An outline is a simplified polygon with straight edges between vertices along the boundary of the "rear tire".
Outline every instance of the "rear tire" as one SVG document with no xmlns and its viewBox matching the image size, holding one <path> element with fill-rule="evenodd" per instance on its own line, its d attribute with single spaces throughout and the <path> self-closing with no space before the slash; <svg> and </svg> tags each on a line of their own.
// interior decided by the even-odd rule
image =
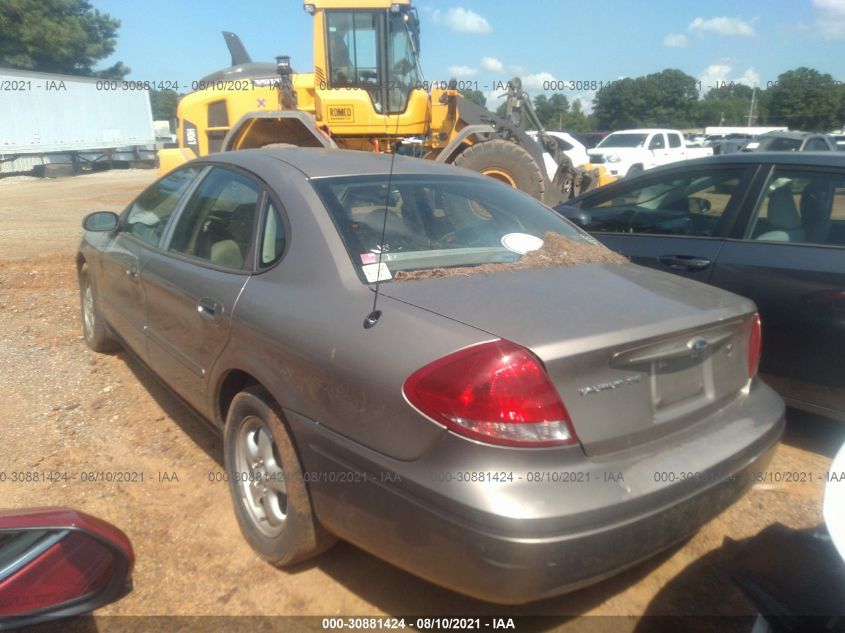
<svg viewBox="0 0 845 633">
<path fill-rule="evenodd" d="M 91 280 L 87 264 L 83 264 L 79 272 L 79 281 L 82 323 L 84 339 L 89 348 L 98 353 L 104 353 L 114 351 L 119 348 L 119 344 L 109 331 L 108 327 L 100 313 L 97 294 Z"/>
<path fill-rule="evenodd" d="M 224 457 L 234 509 L 242 533 L 249 544 L 263 559 L 276 566 L 291 565 L 320 554 L 336 542 L 336 538 L 326 532 L 318 522 L 314 514 L 302 467 L 279 406 L 261 387 L 251 387 L 235 395 L 228 412 L 224 436 Z"/>
<path fill-rule="evenodd" d="M 545 188 L 545 181 L 540 167 L 528 151 L 517 144 L 501 139 L 493 139 L 472 145 L 455 158 L 454 165 L 470 169 L 506 183 L 542 201 Z"/>
</svg>

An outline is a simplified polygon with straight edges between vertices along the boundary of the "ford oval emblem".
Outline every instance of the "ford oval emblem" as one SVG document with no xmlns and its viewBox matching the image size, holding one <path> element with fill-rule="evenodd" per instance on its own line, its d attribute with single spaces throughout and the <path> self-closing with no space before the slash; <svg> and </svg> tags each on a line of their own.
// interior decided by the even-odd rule
<svg viewBox="0 0 845 633">
<path fill-rule="evenodd" d="M 689 348 L 693 351 L 698 352 L 704 350 L 708 346 L 708 342 L 703 339 L 695 339 L 688 344 Z"/>
</svg>

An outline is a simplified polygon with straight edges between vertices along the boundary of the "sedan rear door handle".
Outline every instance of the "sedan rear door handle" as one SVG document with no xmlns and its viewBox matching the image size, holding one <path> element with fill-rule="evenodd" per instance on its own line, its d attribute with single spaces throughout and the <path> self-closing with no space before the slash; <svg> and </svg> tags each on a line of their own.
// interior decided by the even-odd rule
<svg viewBox="0 0 845 633">
<path fill-rule="evenodd" d="M 217 300 L 210 298 L 203 298 L 198 301 L 197 310 L 200 315 L 211 320 L 218 318 L 222 312 L 222 304 Z"/>
<path fill-rule="evenodd" d="M 137 281 L 139 273 L 137 266 L 132 264 L 127 267 L 125 273 L 128 278 L 133 281 Z"/>
<path fill-rule="evenodd" d="M 667 267 L 678 270 L 702 270 L 708 267 L 712 262 L 708 259 L 685 255 L 665 255 L 658 257 L 658 260 Z"/>
</svg>

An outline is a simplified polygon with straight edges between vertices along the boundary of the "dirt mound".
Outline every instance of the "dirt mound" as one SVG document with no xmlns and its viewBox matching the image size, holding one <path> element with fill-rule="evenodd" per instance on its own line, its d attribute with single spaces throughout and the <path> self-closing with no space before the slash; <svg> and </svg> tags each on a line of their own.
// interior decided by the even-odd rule
<svg viewBox="0 0 845 633">
<path fill-rule="evenodd" d="M 627 258 L 601 245 L 573 240 L 557 233 L 547 232 L 544 236 L 543 246 L 522 256 L 518 261 L 510 263 L 498 263 L 467 267 L 437 268 L 415 271 L 399 271 L 394 274 L 394 280 L 404 281 L 459 276 L 536 268 L 563 267 L 591 263 L 629 263 Z"/>
</svg>

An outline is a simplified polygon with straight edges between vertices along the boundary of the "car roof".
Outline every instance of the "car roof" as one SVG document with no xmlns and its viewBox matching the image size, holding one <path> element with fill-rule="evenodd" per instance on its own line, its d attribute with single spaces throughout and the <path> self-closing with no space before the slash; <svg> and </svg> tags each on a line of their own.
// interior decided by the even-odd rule
<svg viewBox="0 0 845 633">
<path fill-rule="evenodd" d="M 724 164 L 774 164 L 794 166 L 804 166 L 845 167 L 845 152 L 841 153 L 830 151 L 788 152 L 758 152 L 740 152 L 703 157 L 680 162 L 676 162 L 644 172 L 644 174 L 652 174 L 685 167 L 702 166 Z"/>
<path fill-rule="evenodd" d="M 774 137 L 801 140 L 810 136 L 826 136 L 826 134 L 821 133 L 797 131 L 772 131 L 759 135 L 759 138 L 763 138 Z"/>
<path fill-rule="evenodd" d="M 207 156 L 204 160 L 227 163 L 247 169 L 253 169 L 259 165 L 266 167 L 282 162 L 292 166 L 309 178 L 362 175 L 377 175 L 389 173 L 392 165 L 393 173 L 400 174 L 460 175 L 465 176 L 478 175 L 466 170 L 456 171 L 455 167 L 434 161 L 398 155 L 352 150 L 290 147 L 282 148 L 253 149 L 223 152 Z"/>
</svg>

